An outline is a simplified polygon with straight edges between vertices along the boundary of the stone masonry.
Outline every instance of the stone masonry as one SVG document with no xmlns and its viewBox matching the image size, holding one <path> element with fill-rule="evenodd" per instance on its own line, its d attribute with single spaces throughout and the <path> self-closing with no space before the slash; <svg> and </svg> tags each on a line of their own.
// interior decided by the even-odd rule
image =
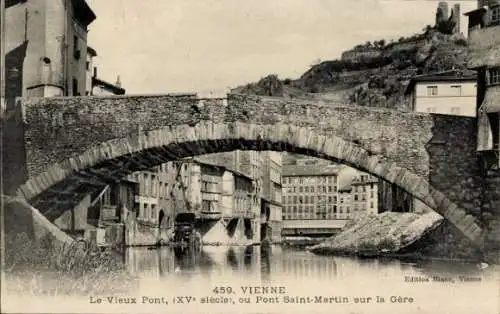
<svg viewBox="0 0 500 314">
<path fill-rule="evenodd" d="M 481 202 L 475 147 L 475 118 L 412 113 L 353 106 L 336 106 L 331 104 L 236 95 L 229 95 L 227 103 L 220 99 L 208 99 L 201 102 L 197 99 L 169 96 L 126 96 L 26 99 L 18 102 L 22 114 L 24 145 L 15 161 L 24 165 L 27 176 L 19 181 L 26 182 L 18 190 L 18 194 L 24 197 L 52 221 L 72 206 L 74 201 L 88 192 L 97 181 L 114 180 L 126 174 L 170 160 L 200 154 L 229 151 L 237 149 L 289 151 L 320 157 L 347 164 L 400 186 L 428 206 L 440 213 L 472 241 L 481 243 L 484 236 L 482 222 L 476 218 Z"/>
</svg>

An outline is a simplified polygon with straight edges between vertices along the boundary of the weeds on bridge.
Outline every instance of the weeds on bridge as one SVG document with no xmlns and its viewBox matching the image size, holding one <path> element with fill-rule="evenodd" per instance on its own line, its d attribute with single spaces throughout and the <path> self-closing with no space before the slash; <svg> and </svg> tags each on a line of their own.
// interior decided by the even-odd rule
<svg viewBox="0 0 500 314">
<path fill-rule="evenodd" d="M 19 234 L 15 239 L 6 245 L 6 263 L 5 272 L 8 292 L 32 295 L 58 295 L 100 293 L 117 293 L 129 291 L 134 288 L 135 278 L 128 274 L 119 256 L 110 250 L 102 251 L 96 248 L 84 248 L 76 244 L 63 247 L 52 247 L 42 244 L 34 245 L 26 234 Z"/>
</svg>

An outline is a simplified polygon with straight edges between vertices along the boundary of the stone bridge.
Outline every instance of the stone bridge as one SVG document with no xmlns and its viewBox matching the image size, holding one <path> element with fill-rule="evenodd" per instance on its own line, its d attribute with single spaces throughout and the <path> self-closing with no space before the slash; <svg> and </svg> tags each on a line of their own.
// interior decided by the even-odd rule
<svg viewBox="0 0 500 314">
<path fill-rule="evenodd" d="M 423 203 L 442 215 L 472 241 L 481 245 L 487 227 L 480 219 L 482 202 L 480 166 L 475 149 L 475 118 L 403 112 L 355 106 L 340 106 L 332 104 L 236 95 L 228 95 L 227 99 L 201 99 L 168 96 L 125 96 L 21 99 L 17 101 L 14 117 L 7 128 L 10 140 L 4 145 L 7 188 L 26 199 L 52 221 L 77 204 L 85 195 L 103 185 L 135 171 L 142 170 L 174 159 L 201 154 L 236 150 L 266 150 L 285 151 L 315 156 L 343 163 L 369 173 L 401 187 Z"/>
</svg>

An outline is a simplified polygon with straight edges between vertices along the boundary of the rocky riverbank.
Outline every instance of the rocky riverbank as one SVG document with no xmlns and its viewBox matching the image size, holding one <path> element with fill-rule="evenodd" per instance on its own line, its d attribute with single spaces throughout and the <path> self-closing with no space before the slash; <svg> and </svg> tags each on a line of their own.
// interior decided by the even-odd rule
<svg viewBox="0 0 500 314">
<path fill-rule="evenodd" d="M 441 216 L 434 212 L 423 214 L 386 212 L 378 215 L 366 216 L 351 222 L 338 234 L 327 239 L 319 244 L 307 247 L 309 251 L 319 255 L 337 255 L 379 258 L 394 258 L 410 260 L 449 260 L 465 262 L 486 262 L 492 264 L 500 264 L 500 257 L 498 252 L 482 251 L 467 239 Z"/>
<path fill-rule="evenodd" d="M 434 212 L 421 215 L 412 213 L 400 213 L 387 212 L 377 215 L 372 215 L 363 217 L 347 225 L 342 232 L 337 235 L 330 238 L 321 243 L 308 248 L 312 252 L 318 254 L 334 254 L 366 256 L 377 256 L 385 254 L 394 254 L 403 252 L 405 249 L 442 224 L 443 218 Z"/>
</svg>

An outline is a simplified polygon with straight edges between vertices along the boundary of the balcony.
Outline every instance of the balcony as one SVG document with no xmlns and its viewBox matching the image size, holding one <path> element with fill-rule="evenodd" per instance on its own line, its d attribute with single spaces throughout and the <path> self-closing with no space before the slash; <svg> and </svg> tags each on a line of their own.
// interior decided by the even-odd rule
<svg viewBox="0 0 500 314">
<path fill-rule="evenodd" d="M 104 204 L 106 205 L 102 205 L 100 213 L 100 221 L 117 221 L 119 217 L 117 216 L 118 208 L 116 205 L 110 205 Z"/>
<path fill-rule="evenodd" d="M 200 211 L 198 215 L 199 219 L 204 220 L 218 220 L 222 218 L 222 214 L 221 212 L 209 211 Z"/>
</svg>

